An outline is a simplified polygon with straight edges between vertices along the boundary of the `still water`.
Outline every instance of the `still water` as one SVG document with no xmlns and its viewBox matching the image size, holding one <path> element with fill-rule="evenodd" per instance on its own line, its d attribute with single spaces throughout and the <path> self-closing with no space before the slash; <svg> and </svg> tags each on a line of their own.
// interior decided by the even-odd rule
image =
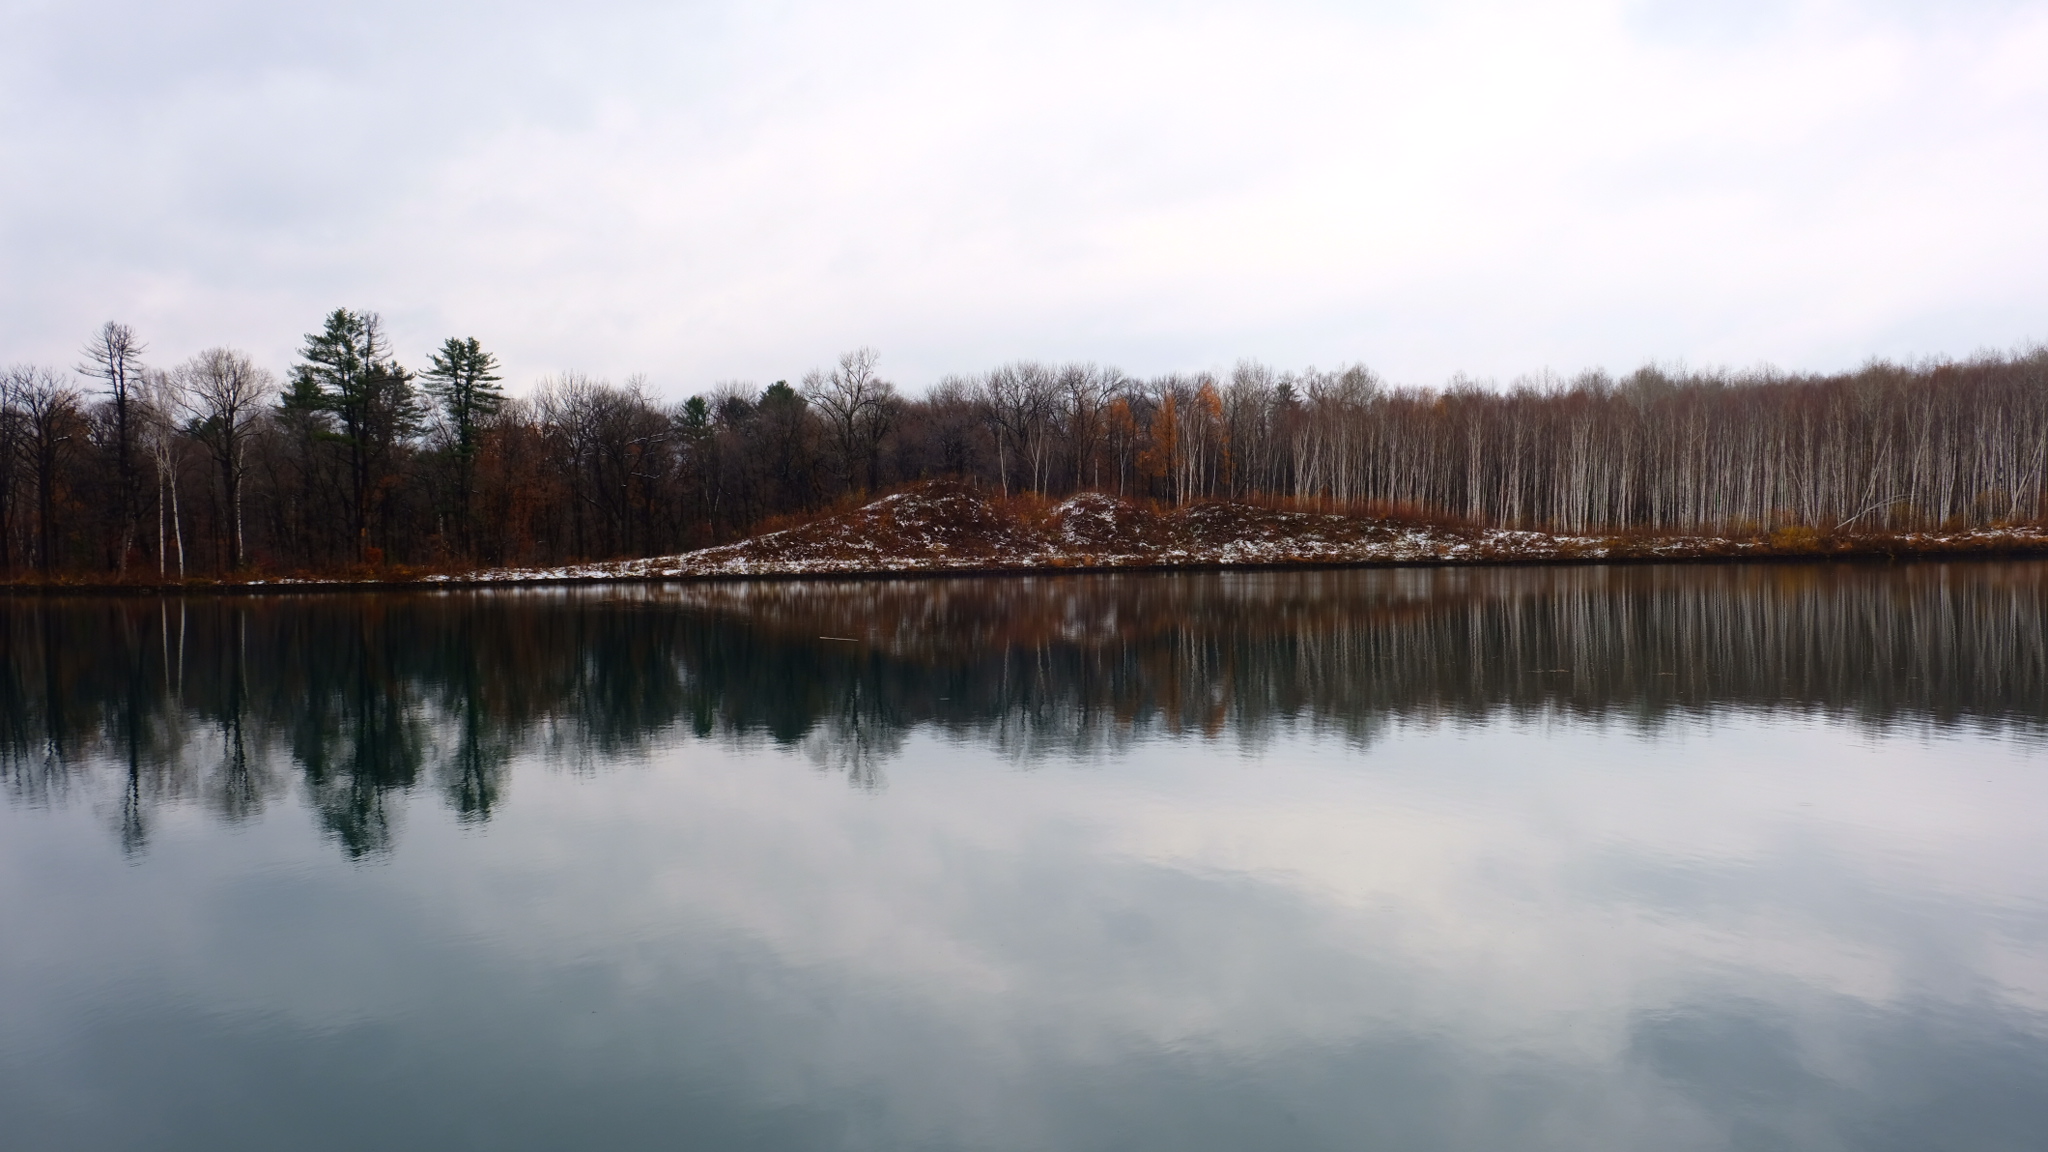
<svg viewBox="0 0 2048 1152">
<path fill-rule="evenodd" d="M 422 594 L 0 599 L 0 1145 L 10 1149 L 2041 1149 L 2048 1119 L 2048 563 L 1470 570 L 653 586 Z"/>
</svg>

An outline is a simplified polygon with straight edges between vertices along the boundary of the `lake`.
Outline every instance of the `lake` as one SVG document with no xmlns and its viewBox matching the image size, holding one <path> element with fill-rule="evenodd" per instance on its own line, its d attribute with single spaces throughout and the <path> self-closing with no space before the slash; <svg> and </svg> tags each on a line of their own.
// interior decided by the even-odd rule
<svg viewBox="0 0 2048 1152">
<path fill-rule="evenodd" d="M 616 586 L 410 593 L 4 599 L 0 614 L 0 1147 L 40 1149 L 2039 1149 L 2048 1110 L 2048 562 L 1456 569 Z"/>
</svg>

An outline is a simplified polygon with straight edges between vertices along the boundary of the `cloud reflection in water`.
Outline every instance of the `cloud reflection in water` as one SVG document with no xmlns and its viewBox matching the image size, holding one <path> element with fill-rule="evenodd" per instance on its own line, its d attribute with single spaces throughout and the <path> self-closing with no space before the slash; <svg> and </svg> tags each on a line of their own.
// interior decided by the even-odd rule
<svg viewBox="0 0 2048 1152">
<path fill-rule="evenodd" d="M 918 1147 L 2023 1148 L 2048 1120 L 2048 917 L 2044 912 L 2041 565 L 1848 568 L 1575 569 L 646 588 L 434 596 L 18 603 L 8 617 L 7 810 L 0 851 L 6 940 L 0 943 L 0 1109 L 35 1146 L 253 1145 Z"/>
</svg>

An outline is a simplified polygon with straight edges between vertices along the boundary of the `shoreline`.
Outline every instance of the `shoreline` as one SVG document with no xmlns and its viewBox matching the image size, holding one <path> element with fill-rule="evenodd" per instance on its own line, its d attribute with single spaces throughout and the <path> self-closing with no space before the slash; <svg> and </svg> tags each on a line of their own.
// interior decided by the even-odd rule
<svg viewBox="0 0 2048 1152">
<path fill-rule="evenodd" d="M 1798 526 L 1746 537 L 1671 533 L 1574 534 L 1406 520 L 1354 513 L 1273 508 L 1234 502 L 1204 502 L 1163 511 L 1101 492 L 1083 492 L 1052 506 L 995 500 L 955 482 L 931 481 L 813 521 L 686 553 L 590 563 L 436 571 L 409 567 L 345 569 L 341 572 L 159 582 L 131 580 L 29 580 L 5 585 L 14 592 L 142 594 L 436 589 L 777 580 L 880 580 L 1195 572 L 1642 564 L 1893 562 L 1903 559 L 2014 558 L 2048 556 L 2048 525 L 2018 525 L 1947 532 L 1826 533 Z"/>
<path fill-rule="evenodd" d="M 469 590 L 651 584 L 970 579 L 1097 575 L 1156 575 L 1205 573 L 1593 566 L 1853 564 L 2048 559 L 2048 533 L 1999 531 L 1951 537 L 1889 538 L 1847 542 L 1835 547 L 1796 549 L 1772 548 L 1767 541 L 1687 540 L 1711 545 L 1700 548 L 1529 551 L 1511 555 L 1364 556 L 1292 559 L 1132 558 L 1093 563 L 1056 557 L 1004 563 L 903 558 L 892 563 L 822 567 L 767 564 L 711 567 L 664 566 L 680 556 L 526 569 L 479 569 L 467 573 L 377 576 L 289 576 L 236 580 L 198 579 L 181 582 L 88 581 L 17 581 L 0 584 L 0 595 L 251 595 L 308 592 Z M 1720 550 L 1747 545 L 1744 551 Z"/>
</svg>

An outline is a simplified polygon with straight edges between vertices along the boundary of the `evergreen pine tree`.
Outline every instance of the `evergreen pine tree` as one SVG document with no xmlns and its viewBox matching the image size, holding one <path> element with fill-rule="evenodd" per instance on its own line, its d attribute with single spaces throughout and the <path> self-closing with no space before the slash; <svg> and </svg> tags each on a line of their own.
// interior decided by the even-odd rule
<svg viewBox="0 0 2048 1152">
<path fill-rule="evenodd" d="M 378 314 L 337 309 L 326 318 L 322 332 L 308 334 L 286 403 L 312 403 L 337 418 L 339 435 L 348 455 L 352 529 L 357 559 L 367 559 L 376 498 L 386 477 L 395 448 L 419 430 L 420 414 L 411 374 L 392 360 Z"/>
<path fill-rule="evenodd" d="M 497 411 L 503 400 L 503 392 L 495 385 L 503 378 L 495 374 L 499 364 L 495 357 L 482 349 L 477 339 L 448 337 L 439 351 L 430 355 L 430 367 L 420 374 L 426 390 L 434 396 L 454 438 L 453 449 L 457 473 L 457 513 L 464 555 L 472 553 L 472 506 L 475 458 L 481 423 Z"/>
</svg>

